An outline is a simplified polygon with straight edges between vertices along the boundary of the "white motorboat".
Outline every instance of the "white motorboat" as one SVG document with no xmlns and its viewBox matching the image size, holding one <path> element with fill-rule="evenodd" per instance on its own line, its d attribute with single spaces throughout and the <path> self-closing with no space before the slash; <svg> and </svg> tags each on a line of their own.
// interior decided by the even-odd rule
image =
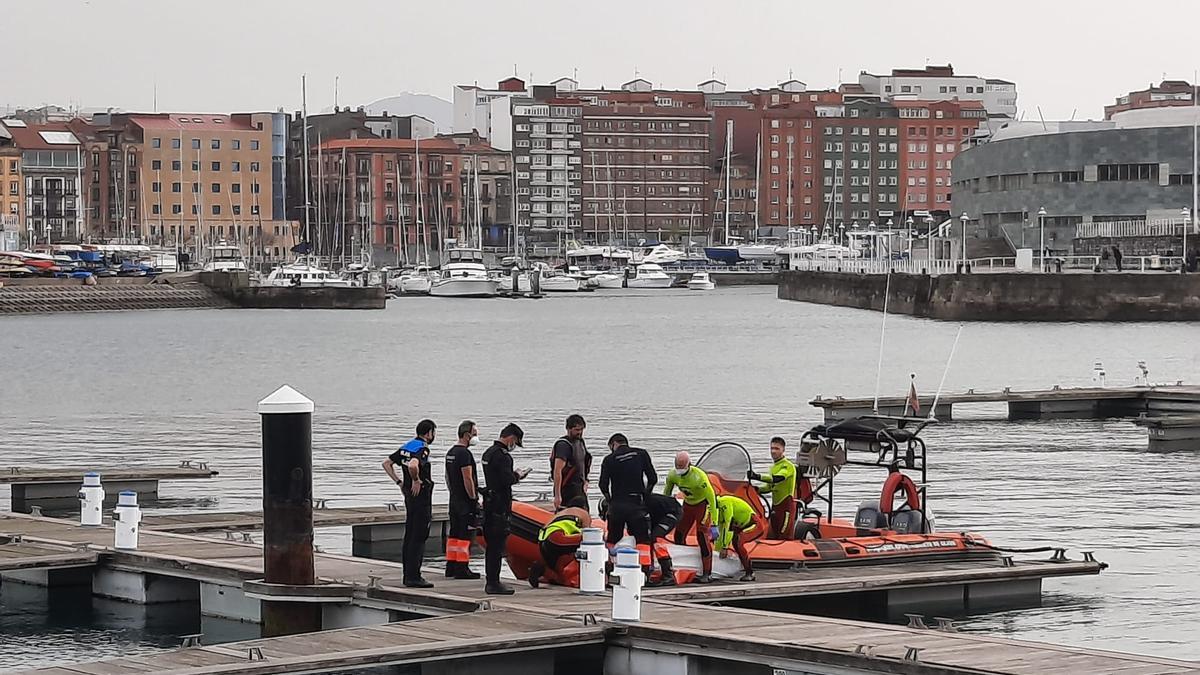
<svg viewBox="0 0 1200 675">
<path fill-rule="evenodd" d="M 569 264 L 578 266 L 582 268 L 621 266 L 628 264 L 635 256 L 631 250 L 610 246 L 592 246 L 584 245 L 566 250 L 566 257 Z"/>
<path fill-rule="evenodd" d="M 211 272 L 242 272 L 248 269 L 239 246 L 221 241 L 210 246 L 205 249 L 205 260 L 200 271 Z"/>
<path fill-rule="evenodd" d="M 531 292 L 529 272 L 520 271 L 516 273 L 517 286 L 514 292 L 513 277 L 511 268 L 507 273 L 503 273 L 498 276 L 498 287 L 500 291 L 507 292 L 527 293 Z"/>
<path fill-rule="evenodd" d="M 437 297 L 493 297 L 497 295 L 500 281 L 489 276 L 483 261 L 482 249 L 464 248 L 455 248 L 447 251 L 447 260 L 442 266 L 441 276 L 432 282 L 429 295 Z"/>
<path fill-rule="evenodd" d="M 750 243 L 752 244 L 742 244 L 737 246 L 738 256 L 743 260 L 751 262 L 762 261 L 775 261 L 777 246 L 768 244 Z"/>
<path fill-rule="evenodd" d="M 350 287 L 356 285 L 352 281 L 320 267 L 315 262 L 305 258 L 297 258 L 295 262 L 279 265 L 274 267 L 263 282 L 263 285 L 279 287 Z"/>
<path fill-rule="evenodd" d="M 624 274 L 612 272 L 604 272 L 591 277 L 590 282 L 595 288 L 602 289 L 618 289 L 624 287 Z"/>
<path fill-rule="evenodd" d="M 673 283 L 673 278 L 665 272 L 660 265 L 652 263 L 643 263 L 636 266 L 632 275 L 627 277 L 625 283 L 628 288 L 670 288 Z"/>
<path fill-rule="evenodd" d="M 700 271 L 692 274 L 686 285 L 689 290 L 711 290 L 715 289 L 715 284 L 712 280 L 709 273 L 705 271 Z"/>
<path fill-rule="evenodd" d="M 539 275 L 539 291 L 544 292 L 576 292 L 580 290 L 581 283 L 579 279 L 554 269 L 543 263 L 539 263 L 532 272 Z"/>
<path fill-rule="evenodd" d="M 427 265 L 419 265 L 413 270 L 406 271 L 394 280 L 393 287 L 402 294 L 409 295 L 422 295 L 429 294 L 432 286 L 435 275 L 431 271 Z"/>
<path fill-rule="evenodd" d="M 640 263 L 644 264 L 665 265 L 677 263 L 687 257 L 685 252 L 674 249 L 665 244 L 658 244 L 646 250 L 640 258 Z"/>
</svg>

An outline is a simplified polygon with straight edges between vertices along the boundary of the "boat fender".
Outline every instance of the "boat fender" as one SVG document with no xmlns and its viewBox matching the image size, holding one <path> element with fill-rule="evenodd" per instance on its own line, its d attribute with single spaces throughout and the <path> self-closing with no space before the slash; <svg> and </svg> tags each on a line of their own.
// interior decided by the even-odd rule
<svg viewBox="0 0 1200 675">
<path fill-rule="evenodd" d="M 898 471 L 890 473 L 883 487 L 879 505 L 881 513 L 891 515 L 894 511 L 893 505 L 895 493 L 899 490 L 903 490 L 905 494 L 905 502 L 910 510 L 920 510 L 919 496 L 916 486 L 908 476 Z"/>
</svg>

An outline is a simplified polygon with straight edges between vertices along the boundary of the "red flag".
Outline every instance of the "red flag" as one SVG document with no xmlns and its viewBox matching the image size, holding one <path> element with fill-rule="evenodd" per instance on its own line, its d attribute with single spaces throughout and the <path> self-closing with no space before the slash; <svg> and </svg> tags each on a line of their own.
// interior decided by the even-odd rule
<svg viewBox="0 0 1200 675">
<path fill-rule="evenodd" d="M 920 404 L 917 392 L 915 388 L 915 376 L 911 378 L 910 385 L 910 390 L 907 401 L 907 407 L 911 412 L 913 416 L 918 416 L 920 413 Z"/>
</svg>

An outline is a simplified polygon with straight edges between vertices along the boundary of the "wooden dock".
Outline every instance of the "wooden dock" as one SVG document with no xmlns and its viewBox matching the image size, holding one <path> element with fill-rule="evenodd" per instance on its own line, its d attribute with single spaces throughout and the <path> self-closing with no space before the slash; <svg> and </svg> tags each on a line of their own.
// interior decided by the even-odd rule
<svg viewBox="0 0 1200 675">
<path fill-rule="evenodd" d="M 0 572 L 54 568 L 55 569 L 78 566 L 92 566 L 97 563 L 99 556 L 95 551 L 66 546 L 42 543 L 29 542 L 18 536 L 0 535 Z"/>
<path fill-rule="evenodd" d="M 1050 389 L 1018 391 L 1007 388 L 999 391 L 977 392 L 973 390 L 957 393 L 941 394 L 934 415 L 941 421 L 953 419 L 953 407 L 957 404 L 988 403 L 1007 403 L 1009 420 L 1038 419 L 1083 419 L 1167 415 L 1185 413 L 1200 413 L 1200 386 L 1165 385 L 1161 386 L 1099 387 L 1066 388 L 1054 387 Z M 823 410 L 826 422 L 832 422 L 872 413 L 874 409 L 874 397 L 851 398 L 836 396 L 831 398 L 817 397 L 809 404 Z M 903 396 L 879 397 L 878 413 L 889 415 L 904 415 L 909 400 Z M 921 415 L 928 415 L 934 403 L 934 394 L 920 395 Z"/>
<path fill-rule="evenodd" d="M 106 493 L 105 504 L 115 504 L 120 490 L 134 490 L 142 501 L 157 498 L 159 481 L 168 480 L 208 479 L 218 475 L 218 471 L 210 469 L 206 463 L 182 462 L 179 466 L 169 467 L 88 468 L 51 468 L 15 466 L 0 468 L 0 484 L 12 484 L 11 509 L 15 512 L 30 513 L 33 506 L 49 510 L 55 509 L 78 508 L 78 493 L 85 473 L 92 471 L 99 473 Z"/>
</svg>

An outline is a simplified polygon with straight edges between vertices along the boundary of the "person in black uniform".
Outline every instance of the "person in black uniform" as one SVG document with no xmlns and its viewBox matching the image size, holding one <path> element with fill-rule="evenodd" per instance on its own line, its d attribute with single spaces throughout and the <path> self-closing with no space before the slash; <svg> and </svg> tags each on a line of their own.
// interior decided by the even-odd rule
<svg viewBox="0 0 1200 675">
<path fill-rule="evenodd" d="M 513 447 L 522 446 L 523 432 L 519 426 L 510 423 L 501 431 L 500 436 L 485 452 L 482 458 L 487 490 L 484 494 L 484 505 L 483 528 L 486 546 L 485 559 L 485 592 L 489 594 L 510 595 L 514 593 L 513 589 L 500 582 L 500 571 L 510 527 L 510 519 L 512 500 L 512 486 L 525 477 L 530 470 L 526 469 L 519 472 L 515 470 L 510 452 Z"/>
<path fill-rule="evenodd" d="M 405 534 L 403 544 L 403 582 L 406 587 L 429 588 L 434 585 L 423 578 L 421 569 L 425 544 L 428 537 L 432 516 L 432 495 L 434 484 L 431 477 L 430 451 L 429 446 L 435 439 L 436 425 L 432 420 L 426 419 L 418 423 L 415 437 L 391 455 L 383 464 L 384 471 L 398 484 L 402 486 L 406 511 Z M 399 476 L 396 467 L 400 467 Z"/>
<path fill-rule="evenodd" d="M 446 544 L 446 577 L 457 579 L 479 579 L 481 575 L 469 569 L 470 549 L 478 523 L 479 514 L 478 493 L 478 483 L 475 459 L 470 448 L 478 443 L 478 431 L 474 421 L 464 420 L 458 427 L 458 442 L 447 452 L 445 478 L 449 493 L 449 526 Z"/>
<path fill-rule="evenodd" d="M 592 461 L 592 457 L 587 451 L 583 436 L 586 425 L 584 418 L 577 414 L 571 414 L 565 421 L 566 434 L 555 442 L 550 459 L 550 469 L 553 482 L 554 506 L 555 511 L 572 507 L 588 510 L 589 506 L 586 491 Z"/>
<path fill-rule="evenodd" d="M 654 489 L 657 477 L 648 453 L 644 449 L 630 447 L 626 436 L 618 433 L 609 438 L 608 445 L 611 451 L 602 462 L 599 483 L 600 490 L 609 505 L 607 542 L 611 551 L 624 535 L 626 528 L 636 541 L 640 564 L 648 579 L 651 571 L 651 545 L 650 522 L 646 506 L 647 495 Z"/>
<path fill-rule="evenodd" d="M 647 497 L 647 510 L 651 526 L 651 537 L 654 555 L 660 567 L 661 577 L 659 584 L 669 586 L 676 584 L 673 567 L 673 562 L 665 541 L 669 533 L 674 530 L 682 515 L 682 508 L 680 504 L 674 497 L 651 491 Z"/>
</svg>

